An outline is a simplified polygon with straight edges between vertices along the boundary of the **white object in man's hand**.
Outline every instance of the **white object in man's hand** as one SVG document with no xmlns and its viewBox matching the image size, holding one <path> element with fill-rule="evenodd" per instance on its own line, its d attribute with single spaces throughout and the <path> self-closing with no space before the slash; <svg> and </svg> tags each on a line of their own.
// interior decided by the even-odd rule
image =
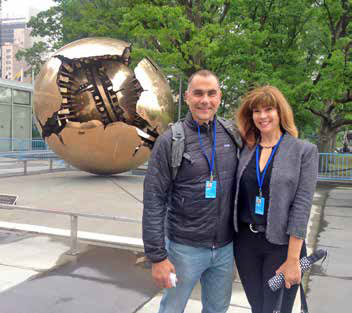
<svg viewBox="0 0 352 313">
<path fill-rule="evenodd" d="M 171 262 L 167 259 L 157 263 L 153 263 L 152 266 L 152 276 L 155 282 L 158 286 L 160 288 L 171 288 L 173 287 L 171 283 L 170 277 L 170 273 L 175 273 L 175 268 Z"/>
<path fill-rule="evenodd" d="M 175 273 L 170 273 L 170 279 L 172 287 L 176 287 L 177 278 Z"/>
</svg>

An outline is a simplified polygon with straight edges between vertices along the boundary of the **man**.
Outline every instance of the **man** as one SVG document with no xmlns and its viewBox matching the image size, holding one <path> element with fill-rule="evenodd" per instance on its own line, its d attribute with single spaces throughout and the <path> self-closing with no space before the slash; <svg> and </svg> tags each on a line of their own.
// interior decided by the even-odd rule
<svg viewBox="0 0 352 313">
<path fill-rule="evenodd" d="M 173 138 L 171 128 L 160 136 L 156 142 L 153 149 L 144 183 L 143 237 L 146 256 L 152 261 L 152 276 L 159 287 L 166 288 L 160 306 L 159 313 L 179 313 L 183 312 L 191 292 L 197 281 L 201 281 L 203 313 L 226 313 L 230 302 L 233 276 L 233 224 L 232 219 L 235 171 L 237 166 L 237 148 L 228 130 L 216 115 L 221 99 L 221 94 L 218 78 L 210 71 L 200 70 L 189 78 L 185 99 L 190 111 L 182 123 L 185 137 L 183 158 L 175 179 L 172 174 L 171 164 L 172 144 Z M 172 288 L 170 273 L 175 273 L 177 278 L 176 287 Z"/>
</svg>

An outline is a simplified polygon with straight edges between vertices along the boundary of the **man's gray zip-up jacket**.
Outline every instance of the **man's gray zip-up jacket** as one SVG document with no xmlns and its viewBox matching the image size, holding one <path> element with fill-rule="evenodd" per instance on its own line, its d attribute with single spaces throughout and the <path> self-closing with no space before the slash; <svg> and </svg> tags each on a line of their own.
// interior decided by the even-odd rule
<svg viewBox="0 0 352 313">
<path fill-rule="evenodd" d="M 209 165 L 201 150 L 198 136 L 197 127 L 189 112 L 183 122 L 185 134 L 185 148 L 181 165 L 174 181 L 172 181 L 171 160 L 171 150 L 172 138 L 171 129 L 169 129 L 157 139 L 153 149 L 144 183 L 143 237 L 145 253 L 152 262 L 159 262 L 167 258 L 167 252 L 165 248 L 165 233 L 171 241 L 197 247 L 220 247 L 232 242 L 234 233 L 233 224 L 233 210 L 235 173 L 237 165 L 237 149 L 233 141 L 218 121 L 216 125 L 216 140 L 215 173 L 214 178 L 217 182 L 216 199 L 205 199 L 205 183 L 210 177 Z M 212 126 L 201 125 L 200 130 L 202 142 L 206 154 L 211 161 L 213 135 Z M 167 216 L 167 220 L 164 224 L 165 216 Z M 166 223 L 166 232 L 163 230 Z"/>
<path fill-rule="evenodd" d="M 301 239 L 305 238 L 310 211 L 313 197 L 316 186 L 318 170 L 318 154 L 317 147 L 309 142 L 298 139 L 286 133 L 285 134 L 282 141 L 278 148 L 274 159 L 270 182 L 270 192 L 266 231 L 266 237 L 269 242 L 281 245 L 288 244 L 290 234 L 291 235 Z M 251 151 L 246 145 L 241 153 L 236 180 L 236 192 L 234 210 L 234 226 L 236 231 L 238 231 L 238 195 L 240 181 L 244 171 L 255 152 L 255 147 Z"/>
</svg>

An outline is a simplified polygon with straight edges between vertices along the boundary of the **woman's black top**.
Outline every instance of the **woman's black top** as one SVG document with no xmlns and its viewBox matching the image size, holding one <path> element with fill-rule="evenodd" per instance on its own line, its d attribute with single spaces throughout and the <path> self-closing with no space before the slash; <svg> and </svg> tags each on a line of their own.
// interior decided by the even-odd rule
<svg viewBox="0 0 352 313">
<path fill-rule="evenodd" d="M 269 204 L 270 184 L 271 173 L 275 155 L 273 157 L 269 165 L 264 178 L 262 189 L 262 195 L 265 199 L 264 210 L 264 215 L 260 215 L 255 213 L 255 204 L 256 196 L 259 196 L 259 186 L 257 181 L 256 168 L 256 153 L 254 152 L 252 157 L 247 166 L 241 178 L 240 183 L 239 191 L 238 210 L 238 219 L 240 223 L 252 224 L 261 225 L 266 225 L 268 208 Z M 259 145 L 259 160 L 263 148 Z M 261 171 L 261 176 L 263 173 Z"/>
</svg>

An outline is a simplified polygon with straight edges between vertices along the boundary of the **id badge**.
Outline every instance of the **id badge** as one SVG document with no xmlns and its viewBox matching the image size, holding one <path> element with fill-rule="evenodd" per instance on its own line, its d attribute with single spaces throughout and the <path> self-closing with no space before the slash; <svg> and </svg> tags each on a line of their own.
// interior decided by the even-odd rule
<svg viewBox="0 0 352 313">
<path fill-rule="evenodd" d="M 264 197 L 256 196 L 255 205 L 255 213 L 259 215 L 264 215 L 264 209 L 265 199 Z"/>
<path fill-rule="evenodd" d="M 216 198 L 216 181 L 213 180 L 212 182 L 209 180 L 207 180 L 205 186 L 205 198 L 209 199 L 213 199 Z"/>
</svg>

